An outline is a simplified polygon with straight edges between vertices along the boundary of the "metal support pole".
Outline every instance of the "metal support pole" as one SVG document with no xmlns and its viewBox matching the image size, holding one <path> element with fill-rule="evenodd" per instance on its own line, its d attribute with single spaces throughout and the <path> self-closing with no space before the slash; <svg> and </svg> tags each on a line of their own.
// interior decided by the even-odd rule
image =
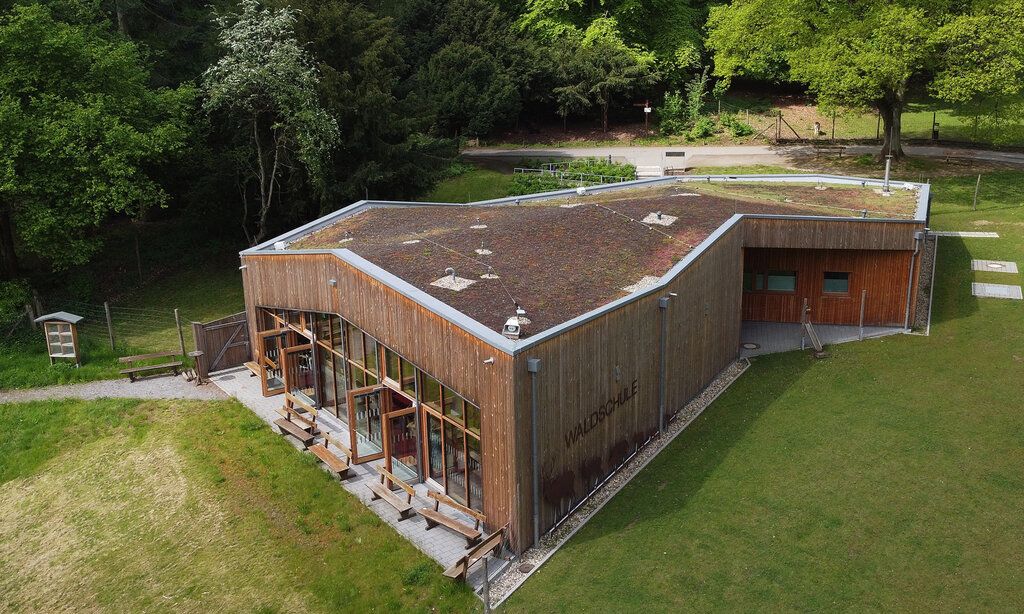
<svg viewBox="0 0 1024 614">
<path fill-rule="evenodd" d="M 974 193 L 973 206 L 973 210 L 977 211 L 978 200 L 980 191 L 980 184 L 983 175 L 979 174 L 977 179 L 975 192 Z"/>
<path fill-rule="evenodd" d="M 484 569 L 483 592 L 484 610 L 485 614 L 489 614 L 491 612 L 490 603 L 490 593 L 489 580 L 488 561 L 489 557 L 485 556 L 484 559 Z"/>
<path fill-rule="evenodd" d="M 859 324 L 859 340 L 863 340 L 864 336 L 864 325 L 865 309 L 867 289 L 862 289 L 860 309 Z"/>
<path fill-rule="evenodd" d="M 110 307 L 108 302 L 106 300 L 104 303 L 104 308 L 106 317 L 106 321 L 108 329 L 109 340 L 111 351 L 115 351 L 115 338 Z"/>
<path fill-rule="evenodd" d="M 538 420 L 537 416 L 538 392 L 537 374 L 542 366 L 539 358 L 527 358 L 527 368 L 531 378 L 531 443 L 533 518 L 533 545 L 539 543 L 540 533 L 540 504 L 539 481 L 538 450 Z"/>
<path fill-rule="evenodd" d="M 659 299 L 659 307 L 661 314 L 661 331 L 659 355 L 659 434 L 663 432 L 665 428 L 666 398 L 667 339 L 668 331 L 668 309 L 670 298 L 666 296 Z"/>
<path fill-rule="evenodd" d="M 832 114 L 831 140 L 834 142 L 835 141 L 835 137 L 836 115 L 836 111 L 833 111 Z"/>
<path fill-rule="evenodd" d="M 892 154 L 886 156 L 886 161 L 884 181 L 883 194 L 888 195 L 890 192 L 890 176 L 891 170 Z"/>
<path fill-rule="evenodd" d="M 174 316 L 179 342 L 180 353 L 183 357 L 186 353 L 181 322 L 180 318 L 179 309 L 175 307 L 174 312 Z"/>
</svg>

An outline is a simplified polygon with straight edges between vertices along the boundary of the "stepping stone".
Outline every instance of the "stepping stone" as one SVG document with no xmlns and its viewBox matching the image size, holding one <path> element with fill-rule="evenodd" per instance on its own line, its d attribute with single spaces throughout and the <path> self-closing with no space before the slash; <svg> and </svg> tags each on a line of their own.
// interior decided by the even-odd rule
<svg viewBox="0 0 1024 614">
<path fill-rule="evenodd" d="M 1024 299 L 1024 294 L 1023 296 L 1021 286 L 999 284 L 979 283 L 972 283 L 972 294 L 977 297 L 1020 300 Z"/>
<path fill-rule="evenodd" d="M 1010 273 L 1018 273 L 1016 262 L 987 260 L 972 260 L 971 267 L 973 271 L 984 271 Z"/>
<path fill-rule="evenodd" d="M 934 231 L 930 233 L 935 236 L 946 237 L 979 238 L 999 238 L 998 233 L 992 232 L 960 231 Z"/>
</svg>

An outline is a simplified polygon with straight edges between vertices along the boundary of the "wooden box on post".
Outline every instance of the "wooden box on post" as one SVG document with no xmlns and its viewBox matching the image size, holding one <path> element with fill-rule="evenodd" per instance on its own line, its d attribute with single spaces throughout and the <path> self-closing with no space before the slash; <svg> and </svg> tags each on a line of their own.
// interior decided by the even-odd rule
<svg viewBox="0 0 1024 614">
<path fill-rule="evenodd" d="M 58 359 L 72 359 L 76 367 L 81 365 L 81 356 L 78 338 L 77 325 L 84 317 L 61 311 L 37 317 L 34 322 L 42 324 L 51 365 Z"/>
</svg>

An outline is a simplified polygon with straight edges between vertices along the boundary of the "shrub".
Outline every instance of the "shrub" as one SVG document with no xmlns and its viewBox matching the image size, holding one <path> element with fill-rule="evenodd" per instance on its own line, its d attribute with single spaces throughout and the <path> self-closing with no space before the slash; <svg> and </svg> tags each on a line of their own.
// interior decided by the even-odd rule
<svg viewBox="0 0 1024 614">
<path fill-rule="evenodd" d="M 694 124 L 692 128 L 688 132 L 686 136 L 688 140 L 697 140 L 710 137 L 714 135 L 716 131 L 716 124 L 710 117 L 700 117 Z"/>
<path fill-rule="evenodd" d="M 684 99 L 679 91 L 673 92 L 666 92 L 661 106 L 657 111 L 659 123 L 659 130 L 662 135 L 667 136 L 682 134 L 686 131 L 687 120 Z"/>
<path fill-rule="evenodd" d="M 509 187 L 509 196 L 514 196 L 558 190 L 563 188 L 570 187 L 570 184 L 555 177 L 547 175 L 533 174 L 528 174 L 524 173 L 514 175 Z"/>
<path fill-rule="evenodd" d="M 21 280 L 0 282 L 0 325 L 12 323 L 16 320 L 24 315 L 24 305 L 30 301 L 30 291 L 27 281 Z"/>
</svg>

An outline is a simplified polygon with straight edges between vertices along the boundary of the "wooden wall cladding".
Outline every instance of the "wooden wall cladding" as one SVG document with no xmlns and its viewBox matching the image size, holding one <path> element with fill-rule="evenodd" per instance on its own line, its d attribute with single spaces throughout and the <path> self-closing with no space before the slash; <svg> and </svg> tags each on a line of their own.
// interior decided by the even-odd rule
<svg viewBox="0 0 1024 614">
<path fill-rule="evenodd" d="M 487 517 L 487 529 L 494 529 L 508 522 L 514 527 L 518 520 L 514 500 L 521 468 L 516 466 L 512 413 L 512 357 L 499 351 L 396 291 L 329 254 L 289 254 L 285 255 L 246 255 L 243 281 L 250 324 L 255 321 L 254 315 L 257 305 L 339 314 L 476 404 L 481 408 L 481 437 L 484 479 L 484 513 Z M 494 357 L 494 364 L 484 364 L 484 360 Z M 329 279 L 337 280 L 336 288 L 329 285 Z"/>
<path fill-rule="evenodd" d="M 813 249 L 913 250 L 915 246 L 914 233 L 924 228 L 923 224 L 907 222 L 866 221 L 751 218 L 744 219 L 745 247 L 767 247 Z"/>
<path fill-rule="evenodd" d="M 658 430 L 659 351 L 662 322 L 658 299 L 674 291 L 668 310 L 666 413 L 672 416 L 738 356 L 741 303 L 742 226 L 737 226 L 720 238 L 700 259 L 681 273 L 665 291 L 637 300 L 516 355 L 515 370 L 519 457 L 529 459 L 531 384 L 525 361 L 539 357 L 542 366 L 538 375 L 539 457 L 541 485 L 541 531 L 547 530 L 639 445 Z M 529 473 L 524 473 L 519 512 L 524 530 L 531 530 L 532 498 Z"/>
<path fill-rule="evenodd" d="M 862 291 L 867 289 L 864 324 L 883 326 L 903 326 L 905 318 L 909 268 L 913 252 L 888 250 L 815 250 L 746 248 L 744 258 L 745 270 L 760 272 L 775 271 L 797 271 L 797 290 L 791 293 L 769 292 L 745 292 L 743 299 L 743 320 L 782 322 L 800 322 L 803 299 L 807 299 L 811 310 L 810 319 L 814 323 L 857 325 L 859 321 Z M 848 294 L 826 294 L 823 290 L 823 278 L 826 271 L 850 273 Z"/>
</svg>

